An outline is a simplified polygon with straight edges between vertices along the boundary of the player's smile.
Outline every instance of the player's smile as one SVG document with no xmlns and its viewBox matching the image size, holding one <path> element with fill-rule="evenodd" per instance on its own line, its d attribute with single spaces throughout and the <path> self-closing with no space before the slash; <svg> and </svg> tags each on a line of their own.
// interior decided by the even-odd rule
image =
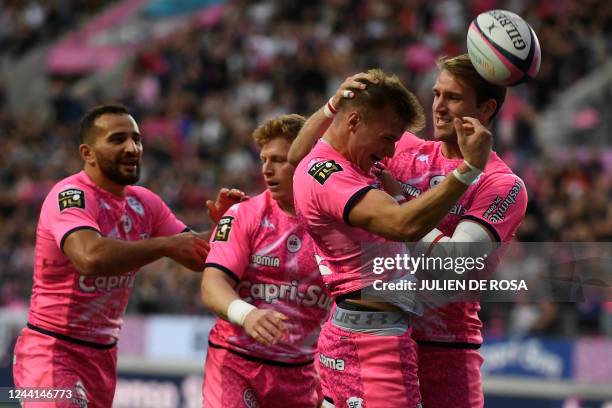
<svg viewBox="0 0 612 408">
<path fill-rule="evenodd" d="M 448 116 L 444 116 L 436 115 L 435 118 L 435 125 L 437 128 L 446 127 L 450 124 L 452 124 L 453 118 L 454 117 Z"/>
</svg>

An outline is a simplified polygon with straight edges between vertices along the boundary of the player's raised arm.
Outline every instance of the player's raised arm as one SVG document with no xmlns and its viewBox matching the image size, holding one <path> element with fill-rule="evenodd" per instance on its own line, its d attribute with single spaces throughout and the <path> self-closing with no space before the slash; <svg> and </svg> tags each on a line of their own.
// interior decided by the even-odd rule
<svg viewBox="0 0 612 408">
<path fill-rule="evenodd" d="M 476 178 L 480 174 L 480 170 L 486 166 L 492 142 L 492 134 L 475 118 L 465 118 L 463 123 L 457 119 L 455 125 L 459 138 L 459 145 L 463 153 L 465 160 L 453 173 L 453 177 L 446 177 L 442 183 L 413 200 L 399 205 L 387 194 L 379 190 L 374 189 L 368 192 L 353 206 L 348 215 L 348 220 L 351 225 L 360 227 L 389 239 L 395 240 L 416 241 L 420 239 L 437 225 Z"/>
<path fill-rule="evenodd" d="M 359 73 L 345 79 L 336 92 L 329 100 L 326 104 L 310 116 L 306 121 L 298 134 L 297 138 L 293 141 L 287 156 L 288 162 L 295 166 L 308 154 L 316 142 L 330 125 L 336 112 L 342 105 L 343 99 L 349 99 L 353 98 L 356 92 L 366 89 L 367 83 L 363 79 L 369 79 L 375 82 L 376 78 L 372 78 L 366 73 Z"/>
</svg>

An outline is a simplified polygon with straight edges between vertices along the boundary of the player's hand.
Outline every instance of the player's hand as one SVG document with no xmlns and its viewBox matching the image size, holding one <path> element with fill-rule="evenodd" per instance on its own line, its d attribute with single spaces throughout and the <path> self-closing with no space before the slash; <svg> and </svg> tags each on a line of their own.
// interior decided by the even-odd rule
<svg viewBox="0 0 612 408">
<path fill-rule="evenodd" d="M 209 244 L 206 240 L 201 238 L 199 234 L 192 232 L 184 232 L 170 237 L 166 237 L 166 246 L 165 255 L 177 262 L 193 270 L 197 270 L 202 271 L 204 268 L 205 261 L 210 250 Z"/>
<path fill-rule="evenodd" d="M 479 169 L 484 170 L 490 154 L 492 146 L 492 133 L 480 123 L 478 119 L 466 116 L 461 119 L 457 118 L 454 119 L 454 124 L 458 140 L 458 144 L 464 159 L 472 165 Z"/>
<path fill-rule="evenodd" d="M 208 215 L 213 224 L 217 224 L 225 212 L 233 205 L 237 203 L 248 199 L 249 197 L 243 192 L 241 190 L 235 189 L 222 188 L 219 192 L 215 201 L 209 200 L 206 201 L 206 205 L 208 210 Z"/>
<path fill-rule="evenodd" d="M 371 171 L 372 174 L 379 179 L 385 192 L 394 197 L 401 195 L 404 195 L 400 184 L 392 175 L 381 162 L 376 162 L 372 168 Z"/>
<path fill-rule="evenodd" d="M 247 334 L 258 342 L 263 345 L 268 345 L 275 344 L 285 336 L 287 329 L 283 322 L 288 319 L 284 314 L 268 309 L 253 309 L 245 318 L 243 326 Z"/>
<path fill-rule="evenodd" d="M 354 98 L 355 92 L 364 91 L 367 87 L 367 82 L 377 83 L 377 79 L 366 73 L 359 73 L 346 78 L 344 82 L 340 86 L 332 98 L 331 102 L 334 108 L 338 109 L 342 106 L 343 100 Z"/>
</svg>

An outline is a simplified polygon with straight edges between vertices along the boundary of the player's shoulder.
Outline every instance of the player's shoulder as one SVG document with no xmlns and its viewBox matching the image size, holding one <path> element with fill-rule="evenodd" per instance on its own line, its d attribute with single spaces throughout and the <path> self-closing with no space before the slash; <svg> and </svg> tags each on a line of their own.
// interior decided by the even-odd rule
<svg viewBox="0 0 612 408">
<path fill-rule="evenodd" d="M 405 132 L 397 143 L 393 159 L 403 158 L 401 160 L 409 160 L 410 157 L 415 157 L 419 154 L 431 155 L 440 150 L 439 146 L 440 142 L 429 140 L 425 140 L 409 132 Z"/>
<path fill-rule="evenodd" d="M 263 213 L 269 208 L 272 200 L 269 190 L 266 189 L 265 191 L 238 203 L 232 205 L 226 212 L 224 216 L 244 218 L 250 220 L 260 218 Z"/>
<path fill-rule="evenodd" d="M 493 151 L 485 169 L 486 180 L 490 183 L 503 184 L 518 184 L 523 187 L 525 186 L 524 181 Z"/>
<path fill-rule="evenodd" d="M 485 169 L 486 173 L 499 175 L 508 174 L 514 174 L 513 170 L 510 168 L 496 152 L 491 152 L 490 156 Z"/>
<path fill-rule="evenodd" d="M 91 187 L 84 178 L 85 176 L 83 172 L 81 172 L 69 176 L 59 181 L 54 185 L 50 191 L 50 193 L 56 193 L 60 191 L 72 188 L 84 190 L 88 190 L 92 188 Z"/>
<path fill-rule="evenodd" d="M 425 146 L 432 146 L 437 142 L 429 140 L 425 140 L 410 132 L 405 132 L 397 143 L 396 147 L 406 149 L 421 148 Z"/>
<path fill-rule="evenodd" d="M 70 208 L 78 208 L 85 209 L 86 206 L 96 202 L 94 199 L 95 191 L 92 187 L 91 181 L 87 177 L 84 172 L 79 172 L 63 179 L 57 182 L 51 189 L 48 194 L 43 207 L 50 205 L 54 206 L 57 204 L 60 211 Z"/>
<path fill-rule="evenodd" d="M 299 191 L 311 185 L 325 186 L 330 177 L 336 173 L 353 170 L 353 166 L 338 153 L 334 151 L 332 147 L 323 141 L 319 141 L 312 150 L 300 163 L 296 171 L 294 186 L 294 190 Z"/>
<path fill-rule="evenodd" d="M 125 187 L 125 194 L 126 198 L 131 199 L 137 199 L 144 202 L 151 201 L 162 201 L 162 198 L 156 193 L 146 187 L 134 185 L 130 185 Z"/>
<path fill-rule="evenodd" d="M 494 171 L 489 172 L 487 167 L 487 170 L 483 179 L 476 188 L 479 194 L 482 195 L 487 193 L 496 195 L 510 199 L 515 202 L 517 201 L 526 203 L 528 199 L 528 195 L 524 181 L 509 168 L 499 168 Z"/>
<path fill-rule="evenodd" d="M 261 193 L 254 196 L 244 201 L 232 205 L 231 209 L 236 212 L 248 212 L 251 214 L 256 214 L 265 210 L 271 203 L 272 198 L 268 188 Z"/>
</svg>

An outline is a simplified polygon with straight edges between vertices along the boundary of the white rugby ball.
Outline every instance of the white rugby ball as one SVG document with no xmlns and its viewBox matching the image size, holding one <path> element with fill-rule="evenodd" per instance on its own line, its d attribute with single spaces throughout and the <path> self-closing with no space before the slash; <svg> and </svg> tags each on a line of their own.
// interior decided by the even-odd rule
<svg viewBox="0 0 612 408">
<path fill-rule="evenodd" d="M 479 14 L 472 22 L 469 27 L 467 37 L 467 47 L 469 56 L 478 73 L 489 82 L 502 86 L 513 86 L 535 77 L 540 68 L 541 56 L 540 44 L 535 33 L 528 23 L 519 16 L 509 11 L 496 9 Z"/>
</svg>

